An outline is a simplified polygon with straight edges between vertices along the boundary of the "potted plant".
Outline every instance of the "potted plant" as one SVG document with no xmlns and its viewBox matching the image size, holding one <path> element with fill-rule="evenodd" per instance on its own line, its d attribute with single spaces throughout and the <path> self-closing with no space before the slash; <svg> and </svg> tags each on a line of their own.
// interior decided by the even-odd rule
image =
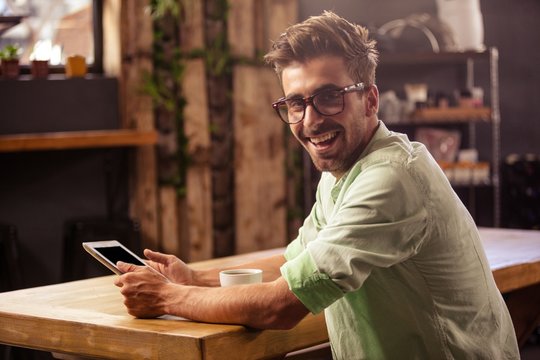
<svg viewBox="0 0 540 360">
<path fill-rule="evenodd" d="M 47 60 L 42 60 L 35 59 L 31 60 L 31 73 L 34 79 L 44 79 L 48 77 L 49 71 L 49 61 Z"/>
<path fill-rule="evenodd" d="M 0 51 L 0 55 L 2 74 L 4 78 L 10 79 L 14 79 L 18 77 L 20 68 L 19 63 L 19 57 L 20 47 L 15 44 L 8 44 Z"/>
<path fill-rule="evenodd" d="M 43 79 L 48 77 L 49 69 L 49 61 L 52 51 L 52 44 L 50 40 L 40 40 L 35 43 L 32 53 L 30 54 L 31 68 L 31 73 L 34 79 Z"/>
</svg>

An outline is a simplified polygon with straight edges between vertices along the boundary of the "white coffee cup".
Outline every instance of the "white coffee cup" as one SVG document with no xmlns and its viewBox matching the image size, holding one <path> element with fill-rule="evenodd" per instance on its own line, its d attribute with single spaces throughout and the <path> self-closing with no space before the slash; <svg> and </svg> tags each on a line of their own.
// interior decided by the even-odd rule
<svg viewBox="0 0 540 360">
<path fill-rule="evenodd" d="M 224 270 L 219 273 L 220 281 L 221 286 L 224 287 L 243 284 L 253 284 L 262 282 L 262 270 L 258 269 L 232 269 L 230 270 Z"/>
</svg>

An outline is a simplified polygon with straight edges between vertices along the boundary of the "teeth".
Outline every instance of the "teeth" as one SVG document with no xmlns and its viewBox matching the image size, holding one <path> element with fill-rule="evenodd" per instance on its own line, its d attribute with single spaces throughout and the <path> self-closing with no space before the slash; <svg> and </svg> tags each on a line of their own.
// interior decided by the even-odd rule
<svg viewBox="0 0 540 360">
<path fill-rule="evenodd" d="M 318 144 L 331 139 L 335 137 L 337 133 L 338 132 L 331 132 L 333 133 L 328 133 L 319 137 L 314 137 L 310 138 L 310 141 L 315 144 Z"/>
</svg>

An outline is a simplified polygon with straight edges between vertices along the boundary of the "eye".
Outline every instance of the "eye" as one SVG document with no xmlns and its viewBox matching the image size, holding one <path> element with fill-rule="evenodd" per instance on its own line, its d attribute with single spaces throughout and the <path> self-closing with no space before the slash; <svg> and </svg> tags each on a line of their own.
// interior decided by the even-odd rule
<svg viewBox="0 0 540 360">
<path fill-rule="evenodd" d="M 293 99 L 288 99 L 286 102 L 288 107 L 290 111 L 303 111 L 304 107 L 304 103 L 303 99 L 299 98 L 291 98 Z"/>
<path fill-rule="evenodd" d="M 333 104 L 337 102 L 341 102 L 341 96 L 342 96 L 340 91 L 332 90 L 328 90 L 320 93 L 316 95 L 316 99 L 313 100 L 315 100 L 320 104 Z"/>
</svg>

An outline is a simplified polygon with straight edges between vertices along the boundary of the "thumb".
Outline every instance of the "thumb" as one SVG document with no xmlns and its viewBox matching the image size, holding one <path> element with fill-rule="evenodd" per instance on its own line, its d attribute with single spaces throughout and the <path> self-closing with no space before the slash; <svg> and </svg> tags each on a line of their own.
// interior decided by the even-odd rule
<svg viewBox="0 0 540 360">
<path fill-rule="evenodd" d="M 119 270 L 123 273 L 131 272 L 136 270 L 137 268 L 137 266 L 133 264 L 127 263 L 120 261 L 118 261 L 116 265 Z"/>
</svg>

